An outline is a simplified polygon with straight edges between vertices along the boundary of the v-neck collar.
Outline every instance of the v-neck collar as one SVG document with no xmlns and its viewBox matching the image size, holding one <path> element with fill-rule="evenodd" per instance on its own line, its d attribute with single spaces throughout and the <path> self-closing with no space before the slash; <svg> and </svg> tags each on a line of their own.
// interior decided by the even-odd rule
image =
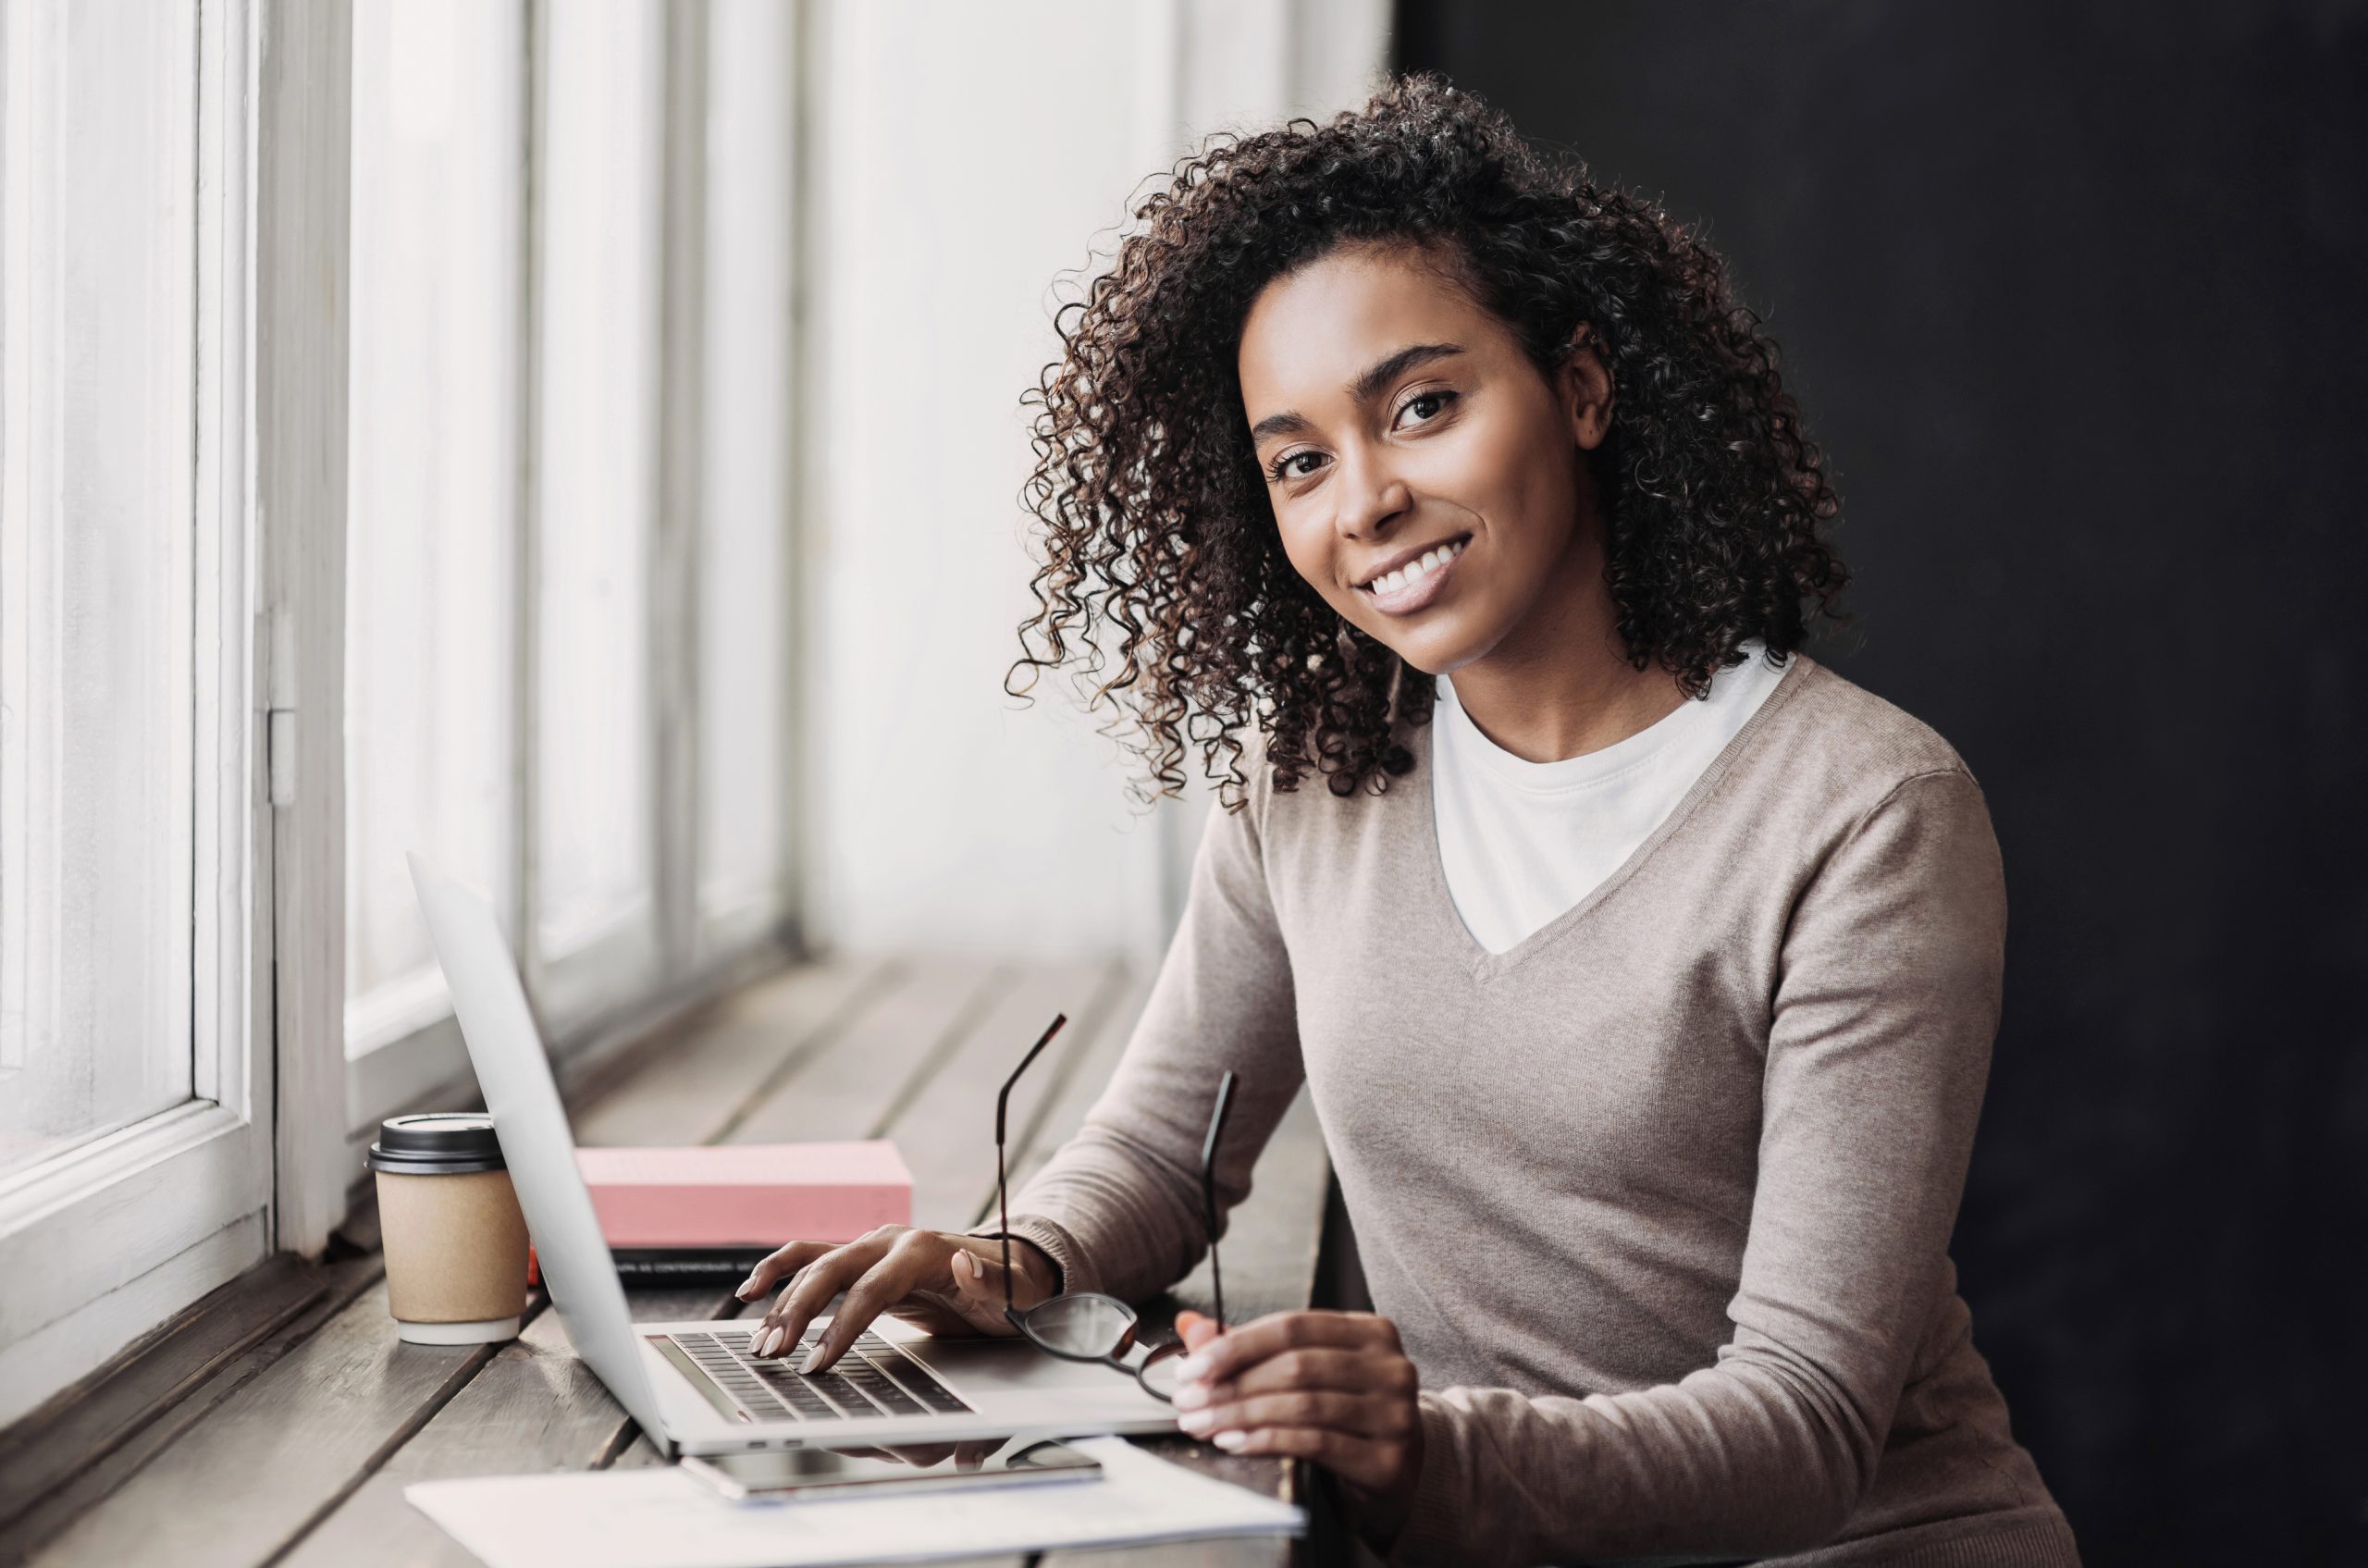
<svg viewBox="0 0 2368 1568">
<path fill-rule="evenodd" d="M 1437 721 L 1413 727 L 1410 747 L 1417 758 L 1416 776 L 1424 781 L 1420 795 L 1420 850 L 1428 887 L 1424 901 L 1449 950 L 1457 954 L 1474 981 L 1485 983 L 1520 966 L 1583 921 L 1669 838 L 1673 835 L 1762 730 L 1769 719 L 1796 693 L 1815 661 L 1796 649 L 1772 690 L 1720 751 L 1710 761 L 1665 818 L 1626 858 L 1586 895 L 1502 953 L 1491 953 L 1475 939 L 1457 910 L 1447 880 L 1437 819 L 1433 732 Z"/>
</svg>

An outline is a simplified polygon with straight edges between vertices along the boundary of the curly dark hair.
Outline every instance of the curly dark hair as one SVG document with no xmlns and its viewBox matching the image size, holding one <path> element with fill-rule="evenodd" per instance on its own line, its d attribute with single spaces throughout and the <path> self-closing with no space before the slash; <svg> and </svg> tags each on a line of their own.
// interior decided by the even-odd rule
<svg viewBox="0 0 2368 1568">
<path fill-rule="evenodd" d="M 1478 303 L 1509 325 L 1542 374 L 1553 374 L 1587 322 L 1618 393 L 1608 438 L 1592 456 L 1607 526 L 1607 576 L 1621 636 L 1638 671 L 1656 660 L 1693 698 L 1758 636 L 1775 657 L 1800 647 L 1808 612 L 1846 621 L 1834 606 L 1849 574 L 1819 532 L 1840 509 L 1757 314 L 1733 300 L 1726 264 L 1650 201 L 1591 180 L 1584 165 L 1538 153 L 1482 100 L 1427 72 L 1398 79 L 1360 110 L 1247 136 L 1213 136 L 1141 204 L 1111 265 L 1054 315 L 1065 352 L 1030 392 L 1037 463 L 1021 498 L 1043 526 L 1045 549 L 1005 691 L 1024 697 L 1040 672 L 1075 663 L 1090 710 L 1107 701 L 1120 716 L 1104 728 L 1146 759 L 1157 789 L 1134 791 L 1145 802 L 1182 791 L 1186 746 L 1196 744 L 1228 810 L 1247 798 L 1240 730 L 1256 719 L 1277 790 L 1293 790 L 1312 766 L 1337 795 L 1382 790 L 1414 765 L 1397 726 L 1428 722 L 1432 690 L 1389 648 L 1341 619 L 1289 563 L 1254 457 L 1236 371 L 1241 325 L 1262 288 L 1344 243 L 1408 242 L 1438 256 Z"/>
</svg>

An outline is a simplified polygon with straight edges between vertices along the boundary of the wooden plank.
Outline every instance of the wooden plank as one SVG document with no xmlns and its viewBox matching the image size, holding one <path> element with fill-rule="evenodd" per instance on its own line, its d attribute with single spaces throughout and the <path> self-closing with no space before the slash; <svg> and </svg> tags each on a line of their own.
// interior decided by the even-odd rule
<svg viewBox="0 0 2368 1568">
<path fill-rule="evenodd" d="M 716 1140 L 743 1107 L 796 1072 L 804 1058 L 845 1028 L 895 982 L 894 965 L 876 960 L 802 965 L 738 993 L 701 1016 L 695 1027 L 637 1050 L 587 1095 L 589 1104 L 574 1117 L 576 1140 L 585 1145 L 697 1144 Z"/>
<path fill-rule="evenodd" d="M 304 1340 L 378 1279 L 379 1272 L 376 1258 L 354 1258 L 315 1266 L 326 1286 L 325 1295 L 221 1366 L 170 1407 L 159 1412 L 97 1461 L 74 1474 L 4 1530 L 0 1530 L 0 1564 L 25 1561 L 33 1549 L 62 1533 L 72 1521 L 110 1496 L 235 1391 Z"/>
<path fill-rule="evenodd" d="M 1071 1019 L 1014 1091 L 1007 1127 L 1026 1129 L 1092 1032 L 1094 1008 L 1107 1002 L 1116 976 L 1108 964 L 1031 964 L 1015 974 L 894 1112 L 885 1134 L 895 1141 L 914 1179 L 914 1224 L 927 1228 L 967 1229 L 995 1190 L 994 1113 L 998 1090 L 1055 1014 L 1066 1012 Z"/>
<path fill-rule="evenodd" d="M 961 1037 L 981 1007 L 1011 982 L 1009 970 L 974 958 L 954 957 L 908 964 L 887 991 L 788 1076 L 768 1086 L 726 1129 L 722 1140 L 737 1143 L 882 1137 L 893 1109 L 930 1070 L 933 1061 Z"/>
<path fill-rule="evenodd" d="M 181 1568 L 244 1568 L 270 1558 L 352 1490 L 377 1463 L 418 1429 L 493 1356 L 492 1347 L 431 1347 L 401 1343 L 393 1335 L 383 1281 L 354 1300 L 312 1336 L 238 1389 L 130 1479 L 105 1504 L 81 1515 L 32 1560 L 49 1566 L 169 1561 Z"/>
<path fill-rule="evenodd" d="M 1016 1194 L 1061 1145 L 1078 1130 L 1094 1102 L 1108 1085 L 1147 1002 L 1153 978 L 1120 970 L 1116 994 L 1103 1006 L 1080 1049 L 1052 1085 L 1047 1098 L 1037 1110 L 1010 1155 L 1010 1185 Z M 988 1216 L 988 1204 L 983 1204 L 974 1223 L 983 1224 Z"/>
<path fill-rule="evenodd" d="M 284 1562 L 307 1568 L 340 1568 L 349 1563 L 396 1562 L 467 1568 L 475 1559 L 403 1499 L 402 1488 L 425 1479 L 588 1468 L 618 1437 L 623 1417 L 605 1388 L 570 1348 L 556 1311 L 541 1313 L 518 1340 L 504 1346 L 422 1429 L 304 1538 Z"/>
<path fill-rule="evenodd" d="M 283 1254 L 215 1290 L 182 1313 L 135 1355 L 107 1366 L 0 1437 L 0 1525 L 18 1519 L 80 1473 L 85 1472 L 271 1333 L 327 1294 L 328 1284 L 316 1270 Z"/>
</svg>

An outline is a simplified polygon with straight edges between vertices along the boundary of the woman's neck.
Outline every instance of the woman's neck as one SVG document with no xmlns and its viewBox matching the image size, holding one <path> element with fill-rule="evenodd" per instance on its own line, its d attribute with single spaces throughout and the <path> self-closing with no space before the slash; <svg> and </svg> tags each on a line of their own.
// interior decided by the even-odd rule
<svg viewBox="0 0 2368 1568">
<path fill-rule="evenodd" d="M 1560 761 L 1615 745 L 1671 714 L 1684 700 L 1673 676 L 1654 665 L 1640 673 L 1629 662 L 1616 627 L 1616 611 L 1604 574 L 1600 529 L 1589 521 L 1540 595 L 1536 611 L 1484 657 L 1450 673 L 1456 700 L 1482 734 L 1505 751 L 1532 762 Z"/>
</svg>

